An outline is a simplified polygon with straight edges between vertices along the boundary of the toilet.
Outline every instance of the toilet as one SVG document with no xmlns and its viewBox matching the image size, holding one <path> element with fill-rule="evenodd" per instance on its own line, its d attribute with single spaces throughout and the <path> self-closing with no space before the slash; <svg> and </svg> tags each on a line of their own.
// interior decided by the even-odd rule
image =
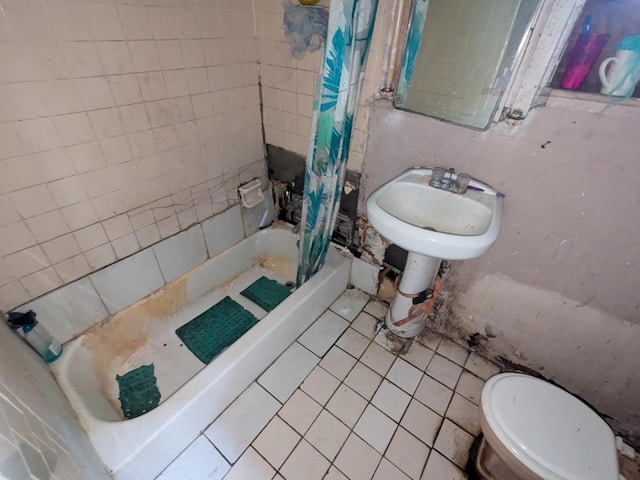
<svg viewBox="0 0 640 480">
<path fill-rule="evenodd" d="M 481 396 L 481 427 L 483 435 L 476 458 L 476 467 L 481 476 L 489 480 L 619 480 L 619 473 L 614 434 L 604 420 L 585 404 L 567 392 L 543 380 L 519 373 L 503 373 L 490 378 L 484 385 Z"/>
</svg>

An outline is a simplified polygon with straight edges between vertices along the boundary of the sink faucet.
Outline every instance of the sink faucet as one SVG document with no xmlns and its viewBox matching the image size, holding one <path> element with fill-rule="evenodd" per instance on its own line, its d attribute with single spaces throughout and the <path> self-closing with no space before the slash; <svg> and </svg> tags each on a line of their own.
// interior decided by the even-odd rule
<svg viewBox="0 0 640 480">
<path fill-rule="evenodd" d="M 440 167 L 435 167 L 432 169 L 431 178 L 428 184 L 432 187 L 452 192 L 461 194 L 466 192 L 471 177 L 465 173 L 460 173 L 456 174 L 454 168 L 447 169 Z"/>
</svg>

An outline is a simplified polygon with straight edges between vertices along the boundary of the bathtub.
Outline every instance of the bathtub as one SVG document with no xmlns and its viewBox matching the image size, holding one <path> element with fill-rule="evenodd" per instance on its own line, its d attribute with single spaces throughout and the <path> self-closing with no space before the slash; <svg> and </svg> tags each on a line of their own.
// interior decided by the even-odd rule
<svg viewBox="0 0 640 480">
<path fill-rule="evenodd" d="M 64 354 L 52 367 L 54 374 L 78 416 L 96 450 L 115 479 L 120 480 L 154 478 L 174 459 L 332 303 L 346 287 L 349 280 L 351 257 L 332 246 L 325 265 L 313 278 L 296 290 L 268 315 L 258 307 L 247 304 L 237 293 L 264 273 L 282 283 L 294 281 L 297 261 L 297 238 L 286 225 L 277 225 L 250 236 L 66 344 Z M 183 346 L 175 330 L 216 303 L 227 294 L 260 319 L 256 325 L 206 366 Z M 154 409 L 136 418 L 125 420 L 120 409 L 115 375 L 152 361 L 155 365 L 162 402 Z"/>
</svg>

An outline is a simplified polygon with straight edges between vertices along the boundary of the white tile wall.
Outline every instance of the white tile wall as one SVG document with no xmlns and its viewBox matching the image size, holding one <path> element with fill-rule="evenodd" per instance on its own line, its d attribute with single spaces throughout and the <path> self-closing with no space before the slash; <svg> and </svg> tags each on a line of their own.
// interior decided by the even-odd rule
<svg viewBox="0 0 640 480">
<path fill-rule="evenodd" d="M 177 278 L 195 267 L 204 261 L 207 257 L 207 251 L 204 239 L 200 225 L 197 225 L 187 230 L 165 240 L 157 244 L 152 248 L 163 275 L 165 282 L 169 282 Z"/>
<path fill-rule="evenodd" d="M 209 255 L 212 257 L 233 245 L 244 237 L 244 230 L 239 206 L 236 206 L 202 223 L 202 230 L 204 234 Z"/>
<path fill-rule="evenodd" d="M 243 177 L 265 176 L 260 113 L 254 22 L 248 2 L 197 2 L 190 0 L 118 2 L 69 3 L 57 0 L 43 8 L 30 1 L 10 1 L 5 8 L 0 38 L 0 191 L 0 258 L 17 254 L 28 261 L 15 262 L 0 277 L 0 310 L 8 310 L 99 269 L 209 217 L 236 202 L 235 189 Z M 41 249 L 26 250 L 40 243 Z"/>
</svg>

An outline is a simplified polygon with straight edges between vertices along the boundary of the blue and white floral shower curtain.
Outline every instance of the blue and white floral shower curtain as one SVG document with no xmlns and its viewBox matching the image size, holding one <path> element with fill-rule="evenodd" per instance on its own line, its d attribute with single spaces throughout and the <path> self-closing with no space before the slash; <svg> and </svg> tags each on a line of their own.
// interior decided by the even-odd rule
<svg viewBox="0 0 640 480">
<path fill-rule="evenodd" d="M 297 277 L 298 286 L 302 284 L 320 269 L 324 262 L 329 246 L 339 207 L 352 129 L 377 8 L 378 0 L 331 0 L 327 38 L 323 62 L 313 111 L 310 141 L 306 162 L 304 197 L 302 211 L 301 238 Z"/>
</svg>

